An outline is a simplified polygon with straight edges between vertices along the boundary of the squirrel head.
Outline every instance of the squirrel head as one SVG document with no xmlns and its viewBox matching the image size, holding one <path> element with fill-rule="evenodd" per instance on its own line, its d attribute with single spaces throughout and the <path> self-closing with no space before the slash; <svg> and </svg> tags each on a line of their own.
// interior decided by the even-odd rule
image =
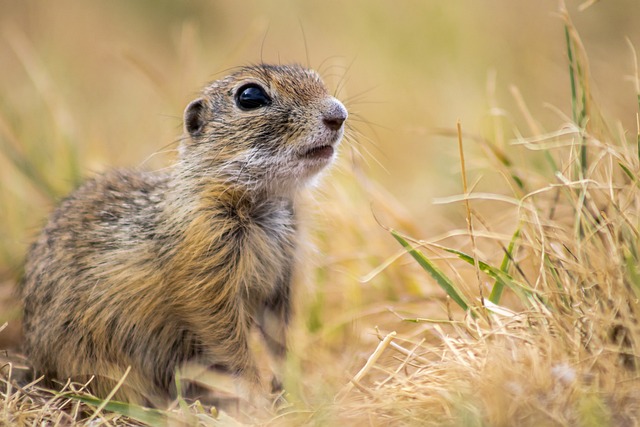
<svg viewBox="0 0 640 427">
<path fill-rule="evenodd" d="M 185 138 L 180 149 L 180 163 L 190 173 L 197 174 L 198 178 L 220 180 L 231 186 L 237 185 L 246 190 L 262 190 L 286 194 L 310 182 L 323 169 L 334 161 L 337 147 L 344 133 L 344 124 L 348 114 L 343 104 L 331 95 L 316 72 L 296 65 L 261 65 L 242 67 L 232 74 L 207 86 L 199 97 L 186 107 L 184 115 Z"/>
</svg>

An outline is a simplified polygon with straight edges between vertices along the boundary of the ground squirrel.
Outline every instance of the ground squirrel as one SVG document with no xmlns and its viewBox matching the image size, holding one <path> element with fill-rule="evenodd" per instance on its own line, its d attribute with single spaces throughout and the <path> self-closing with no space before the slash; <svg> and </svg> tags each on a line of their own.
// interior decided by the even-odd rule
<svg viewBox="0 0 640 427">
<path fill-rule="evenodd" d="M 89 181 L 61 202 L 27 255 L 22 291 L 24 303 L 25 350 L 37 371 L 60 380 L 96 375 L 93 386 L 97 394 L 106 394 L 130 365 L 131 369 L 118 396 L 122 399 L 156 405 L 175 396 L 175 369 L 193 360 L 260 384 L 261 379 L 247 339 L 253 326 L 259 329 L 271 354 L 283 359 L 286 349 L 286 329 L 291 313 L 291 278 L 298 238 L 296 210 L 298 195 L 335 157 L 347 117 L 346 108 L 329 93 L 317 73 L 299 66 L 259 65 L 243 67 L 206 87 L 199 98 L 187 105 L 184 115 L 185 136 L 179 147 L 179 160 L 169 172 L 115 171 Z"/>
</svg>

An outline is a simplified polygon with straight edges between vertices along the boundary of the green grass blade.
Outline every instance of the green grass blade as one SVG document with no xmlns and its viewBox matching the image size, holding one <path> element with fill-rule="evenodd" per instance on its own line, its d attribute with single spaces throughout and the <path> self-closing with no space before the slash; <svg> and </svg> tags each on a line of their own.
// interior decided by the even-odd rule
<svg viewBox="0 0 640 427">
<path fill-rule="evenodd" d="M 544 153 L 545 159 L 548 163 L 551 168 L 552 174 L 553 172 L 554 176 L 559 169 L 557 164 L 553 158 L 552 154 L 547 150 L 545 150 Z"/>
<path fill-rule="evenodd" d="M 640 128 L 638 128 L 637 131 L 637 152 L 639 160 L 640 160 Z M 637 114 L 639 114 L 640 116 L 640 92 L 637 97 L 638 99 L 638 110 Z M 638 126 L 640 126 L 640 123 L 638 123 Z"/>
<path fill-rule="evenodd" d="M 630 250 L 626 247 L 622 247 L 623 251 L 627 273 L 627 277 L 633 291 L 637 298 L 640 298 L 640 272 L 637 265 L 637 261 Z"/>
<path fill-rule="evenodd" d="M 82 183 L 84 178 L 82 174 L 82 169 L 78 151 L 75 145 L 69 144 L 68 157 L 68 162 L 69 178 L 73 184 L 73 188 L 79 187 Z"/>
<path fill-rule="evenodd" d="M 580 127 L 582 136 L 579 149 L 580 162 L 579 167 L 580 179 L 585 178 L 587 169 L 587 149 L 586 142 L 582 128 L 586 125 L 588 113 L 586 110 L 587 106 L 586 91 L 582 87 L 581 96 L 581 103 L 579 103 L 578 96 L 578 79 L 584 76 L 579 60 L 574 55 L 572 47 L 572 43 L 569 26 L 565 24 L 565 36 L 567 48 L 567 54 L 569 62 L 569 72 L 571 92 L 572 108 L 572 117 L 575 124 Z"/>
<path fill-rule="evenodd" d="M 42 192 L 41 193 L 52 200 L 55 200 L 58 196 L 57 192 L 41 174 L 28 158 L 13 147 L 2 138 L 0 138 L 0 155 L 4 155 L 9 162 L 33 184 L 35 188 Z"/>
<path fill-rule="evenodd" d="M 412 256 L 420 265 L 425 270 L 435 279 L 438 284 L 458 305 L 466 311 L 469 310 L 469 304 L 466 299 L 451 280 L 426 257 L 423 253 L 416 249 L 395 230 L 391 230 L 392 235 Z"/>
<path fill-rule="evenodd" d="M 574 64 L 573 53 L 571 45 L 571 39 L 568 25 L 565 25 L 565 36 L 567 47 L 567 53 L 569 61 L 569 65 L 570 85 L 571 89 L 572 109 L 573 119 L 574 123 L 578 123 L 577 110 L 577 92 L 575 79 Z"/>
<path fill-rule="evenodd" d="M 511 173 L 510 175 L 513 181 L 515 182 L 519 189 L 524 190 L 525 190 L 525 185 L 521 178 L 518 177 L 515 173 Z"/>
<path fill-rule="evenodd" d="M 156 409 L 152 409 L 127 403 L 115 401 L 109 401 L 104 407 L 105 410 L 120 414 L 150 426 L 166 426 L 170 420 L 170 418 L 177 418 L 175 417 L 169 417 L 167 413 Z M 104 402 L 100 399 L 87 396 L 73 395 L 73 394 L 68 397 L 93 406 L 99 406 Z"/>
<path fill-rule="evenodd" d="M 185 400 L 184 400 L 182 387 L 181 374 L 179 370 L 177 370 L 175 374 L 175 382 L 177 394 L 177 400 L 180 407 L 184 414 L 188 414 L 189 413 L 189 409 L 187 404 Z"/>
<path fill-rule="evenodd" d="M 631 181 L 634 182 L 637 187 L 640 188 L 640 182 L 638 179 L 630 169 L 622 163 L 618 162 L 618 164 Z M 640 146 L 640 136 L 639 134 L 638 140 L 639 148 Z"/>
<path fill-rule="evenodd" d="M 517 228 L 507 248 L 507 251 L 504 256 L 500 268 L 500 270 L 507 273 L 515 244 L 515 242 L 518 238 L 520 233 L 520 228 Z M 499 304 L 500 299 L 505 285 L 503 282 L 496 279 L 492 288 L 492 290 L 489 296 L 489 300 L 495 304 Z"/>
<path fill-rule="evenodd" d="M 514 279 L 507 273 L 482 261 L 478 261 L 478 267 L 485 273 L 500 283 L 504 286 L 508 287 L 514 291 L 526 304 L 529 298 L 537 293 L 535 290 Z M 442 248 L 446 251 L 454 254 L 464 261 L 472 265 L 475 265 L 475 261 L 473 257 L 463 252 L 449 248 Z"/>
<path fill-rule="evenodd" d="M 567 297 L 567 293 L 563 285 L 563 281 L 558 270 L 557 265 L 552 262 L 546 254 L 544 257 L 544 262 L 550 273 L 554 283 L 555 283 L 558 290 L 558 294 L 564 306 L 565 307 L 569 308 L 571 303 L 570 299 Z"/>
<path fill-rule="evenodd" d="M 635 182 L 636 180 L 636 178 L 630 169 L 622 163 L 618 162 L 619 165 L 625 173 L 631 180 Z"/>
</svg>

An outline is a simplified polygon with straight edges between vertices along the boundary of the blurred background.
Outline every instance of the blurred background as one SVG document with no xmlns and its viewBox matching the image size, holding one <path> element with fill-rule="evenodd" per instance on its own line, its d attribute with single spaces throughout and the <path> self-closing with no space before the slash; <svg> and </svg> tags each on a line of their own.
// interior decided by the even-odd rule
<svg viewBox="0 0 640 427">
<path fill-rule="evenodd" d="M 18 344 L 20 309 L 12 295 L 25 252 L 57 201 L 85 178 L 111 167 L 163 168 L 171 163 L 181 130 L 183 109 L 205 83 L 222 76 L 232 67 L 258 62 L 299 63 L 315 68 L 350 111 L 350 139 L 344 144 L 339 164 L 325 180 L 316 198 L 313 238 L 318 249 L 308 262 L 315 269 L 303 294 L 295 343 L 301 366 L 310 347 L 334 350 L 315 353 L 316 364 L 338 363 L 337 376 L 361 364 L 358 354 L 371 352 L 371 345 L 358 350 L 345 347 L 354 337 L 374 343 L 373 328 L 389 322 L 389 306 L 415 307 L 416 315 L 444 316 L 441 291 L 426 275 L 408 274 L 414 263 L 406 257 L 377 275 L 377 268 L 399 253 L 399 246 L 378 223 L 400 229 L 422 239 L 455 239 L 456 230 L 465 230 L 465 213 L 460 204 L 433 205 L 434 199 L 462 193 L 455 126 L 459 119 L 464 130 L 468 173 L 475 190 L 512 194 L 512 190 L 481 141 L 488 140 L 509 153 L 513 138 L 531 135 L 531 123 L 523 112 L 522 100 L 540 130 L 553 131 L 571 119 L 571 101 L 564 27 L 557 1 L 467 0 L 454 2 L 365 0 L 309 2 L 273 1 L 218 2 L 199 0 L 176 2 L 167 0 L 87 2 L 61 0 L 54 2 L 0 2 L 0 324 L 10 323 L 0 334 L 0 349 Z M 637 98 L 631 77 L 635 72 L 631 44 L 640 49 L 640 5 L 637 0 L 602 0 L 581 11 L 582 1 L 566 3 L 590 59 L 594 95 L 607 116 L 633 136 L 636 129 Z M 499 212 L 487 201 L 476 204 L 477 213 L 492 211 L 493 232 L 511 236 L 513 211 Z M 489 245 L 482 249 L 489 258 L 501 248 Z M 515 156 L 532 156 L 526 160 L 536 162 L 536 154 L 519 151 Z"/>
</svg>

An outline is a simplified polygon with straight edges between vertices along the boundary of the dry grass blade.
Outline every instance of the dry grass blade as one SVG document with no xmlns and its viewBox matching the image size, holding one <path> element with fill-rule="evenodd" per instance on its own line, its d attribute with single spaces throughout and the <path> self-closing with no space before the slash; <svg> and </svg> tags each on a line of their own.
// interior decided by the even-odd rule
<svg viewBox="0 0 640 427">
<path fill-rule="evenodd" d="M 374 352 L 370 356 L 364 366 L 360 370 L 342 390 L 337 397 L 337 401 L 343 400 L 348 394 L 354 386 L 359 387 L 359 383 L 371 369 L 375 364 L 396 335 L 396 331 L 388 333 L 382 341 L 378 345 Z"/>
<path fill-rule="evenodd" d="M 484 305 L 484 298 L 481 279 L 480 278 L 480 272 L 479 263 L 477 257 L 477 250 L 471 211 L 470 202 L 468 197 L 469 193 L 467 178 L 467 173 L 465 163 L 461 122 L 458 120 L 456 128 L 457 128 L 457 132 L 460 163 L 461 165 L 461 172 L 463 188 L 466 221 L 469 237 L 471 241 L 471 246 L 475 269 L 478 289 L 479 291 L 481 304 Z"/>
</svg>

